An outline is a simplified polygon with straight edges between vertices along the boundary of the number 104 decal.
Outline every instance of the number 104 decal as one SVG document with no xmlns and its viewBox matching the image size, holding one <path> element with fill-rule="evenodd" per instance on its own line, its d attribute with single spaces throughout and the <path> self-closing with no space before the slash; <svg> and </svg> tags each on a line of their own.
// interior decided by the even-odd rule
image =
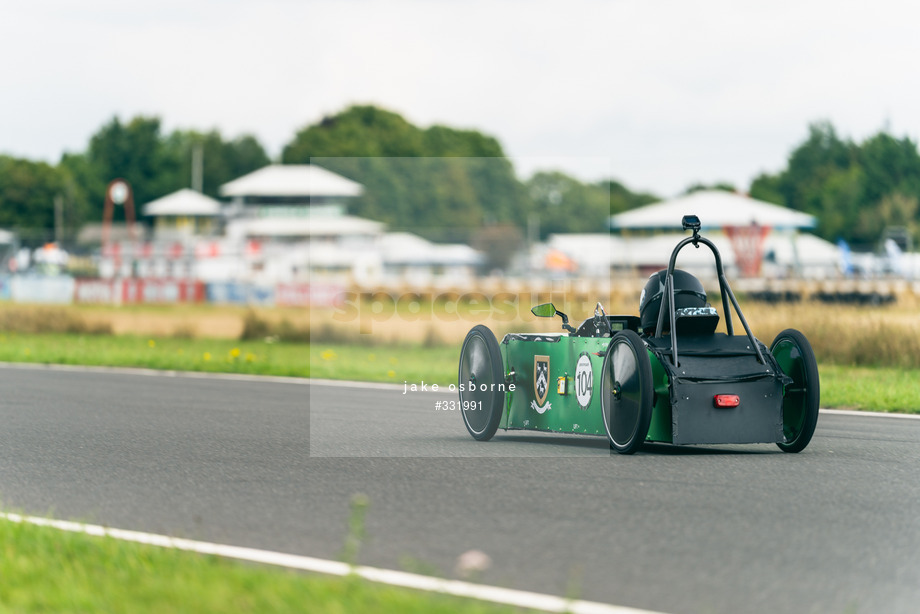
<svg viewBox="0 0 920 614">
<path fill-rule="evenodd" d="M 579 357 L 576 367 L 574 381 L 577 402 L 580 408 L 586 410 L 590 404 L 593 394 L 593 370 L 591 364 L 590 357 L 587 352 L 582 352 Z"/>
</svg>

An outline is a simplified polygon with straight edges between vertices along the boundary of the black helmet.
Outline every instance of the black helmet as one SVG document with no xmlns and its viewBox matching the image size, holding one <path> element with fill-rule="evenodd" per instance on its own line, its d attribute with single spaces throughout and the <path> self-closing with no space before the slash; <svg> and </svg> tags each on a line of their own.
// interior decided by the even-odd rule
<svg viewBox="0 0 920 614">
<path fill-rule="evenodd" d="M 647 334 L 654 332 L 657 326 L 660 308 L 665 289 L 667 270 L 663 269 L 652 274 L 642 292 L 640 299 L 640 321 L 642 330 Z M 674 279 L 674 295 L 677 309 L 692 307 L 705 307 L 707 303 L 705 289 L 697 278 L 683 270 L 675 269 L 673 273 Z M 665 323 L 667 327 L 670 323 L 669 317 L 666 312 Z M 668 309 L 666 302 L 664 309 Z"/>
</svg>

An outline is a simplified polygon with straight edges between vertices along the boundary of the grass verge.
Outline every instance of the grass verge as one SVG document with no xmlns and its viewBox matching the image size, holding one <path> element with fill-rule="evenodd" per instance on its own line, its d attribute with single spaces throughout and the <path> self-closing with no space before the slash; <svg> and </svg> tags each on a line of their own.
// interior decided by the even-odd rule
<svg viewBox="0 0 920 614">
<path fill-rule="evenodd" d="M 151 368 L 156 369 L 302 377 L 310 377 L 310 353 L 308 344 L 280 342 L 273 339 L 254 341 L 239 341 L 224 339 L 188 339 L 168 337 L 49 334 L 0 333 L 0 361 L 57 364 Z"/>
<path fill-rule="evenodd" d="M 423 381 L 428 384 L 436 383 L 442 386 L 456 382 L 459 348 L 433 348 L 396 346 L 367 348 L 332 344 L 314 344 L 311 353 L 311 368 L 313 377 L 348 380 L 419 384 Z M 920 369 L 912 368 L 842 366 L 822 363 L 818 366 L 821 382 L 821 407 L 886 412 L 920 414 Z"/>
<path fill-rule="evenodd" d="M 220 339 L 194 339 L 62 334 L 36 334 L 0 333 L 0 361 L 82 365 L 138 367 L 156 369 L 320 378 L 395 383 L 437 383 L 443 386 L 456 381 L 459 346 L 380 345 L 366 346 L 335 343 L 296 343 L 268 340 L 239 341 Z M 820 362 L 822 407 L 920 414 L 920 368 L 843 366 Z"/>
<path fill-rule="evenodd" d="M 443 595 L 424 593 L 372 584 L 354 577 L 331 578 L 236 562 L 220 558 L 120 541 L 110 537 L 97 537 L 0 519 L 0 612 L 110 612 L 153 613 L 190 612 L 308 612 L 329 613 L 360 612 L 405 613 L 493 613 L 518 611 L 511 608 Z"/>
<path fill-rule="evenodd" d="M 418 383 L 422 381 L 444 385 L 455 383 L 458 375 L 459 347 L 437 347 L 403 346 L 397 345 L 368 347 L 339 344 L 316 343 L 311 346 L 311 377 L 320 378 L 397 383 Z"/>
<path fill-rule="evenodd" d="M 422 382 L 442 385 L 456 383 L 459 349 L 390 347 L 368 349 L 328 344 L 318 344 L 311 352 L 312 376 L 333 379 L 418 384 Z M 869 411 L 920 414 L 920 369 L 903 369 L 888 367 L 854 367 L 820 363 L 819 370 L 821 382 L 821 406 L 827 408 L 853 409 Z"/>
<path fill-rule="evenodd" d="M 874 367 L 856 367 L 833 365 L 824 365 L 819 367 L 821 382 L 821 393 L 822 407 L 915 414 L 920 414 L 920 369 L 905 369 Z"/>
</svg>

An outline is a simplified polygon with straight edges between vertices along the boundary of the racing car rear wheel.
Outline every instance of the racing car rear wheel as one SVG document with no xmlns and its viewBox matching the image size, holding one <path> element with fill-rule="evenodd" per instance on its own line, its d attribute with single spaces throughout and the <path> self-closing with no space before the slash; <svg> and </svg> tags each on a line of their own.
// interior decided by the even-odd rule
<svg viewBox="0 0 920 614">
<path fill-rule="evenodd" d="M 778 334 L 771 346 L 771 351 L 784 373 L 793 379 L 793 383 L 787 386 L 784 393 L 783 408 L 783 429 L 785 441 L 776 445 L 785 452 L 798 452 L 804 449 L 810 441 L 816 428 L 820 399 L 820 387 L 818 370 L 814 354 L 810 344 L 802 333 L 793 329 L 787 329 Z"/>
<path fill-rule="evenodd" d="M 482 325 L 477 325 L 470 330 L 463 343 L 460 356 L 458 383 L 461 413 L 467 429 L 476 440 L 485 441 L 491 439 L 497 430 L 501 419 L 504 401 L 504 372 L 499 346 L 494 335 L 490 329 Z"/>
<path fill-rule="evenodd" d="M 611 448 L 622 454 L 632 454 L 642 445 L 648 433 L 652 412 L 654 395 L 651 365 L 645 345 L 639 336 L 634 331 L 626 330 L 617 333 L 610 342 L 602 367 L 601 390 L 601 402 L 605 426 Z"/>
</svg>

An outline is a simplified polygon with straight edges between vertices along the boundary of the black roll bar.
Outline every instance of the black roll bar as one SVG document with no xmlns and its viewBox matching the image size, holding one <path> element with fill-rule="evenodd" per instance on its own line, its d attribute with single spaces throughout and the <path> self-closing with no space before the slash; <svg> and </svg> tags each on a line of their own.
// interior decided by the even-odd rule
<svg viewBox="0 0 920 614">
<path fill-rule="evenodd" d="M 676 327 L 676 310 L 673 275 L 678 253 L 687 245 L 692 243 L 698 249 L 700 243 L 706 245 L 714 255 L 715 259 L 727 332 L 728 336 L 734 336 L 734 331 L 729 303 L 733 306 L 757 356 L 759 363 L 766 365 L 765 360 L 735 297 L 726 279 L 720 254 L 717 248 L 709 239 L 699 236 L 699 227 L 693 227 L 693 236 L 683 239 L 672 251 L 667 271 L 664 291 L 667 293 L 671 342 L 672 348 L 672 361 L 675 367 L 678 366 L 678 357 Z M 658 321 L 654 337 L 662 337 L 665 313 L 665 303 L 663 299 L 660 306 Z"/>
</svg>

